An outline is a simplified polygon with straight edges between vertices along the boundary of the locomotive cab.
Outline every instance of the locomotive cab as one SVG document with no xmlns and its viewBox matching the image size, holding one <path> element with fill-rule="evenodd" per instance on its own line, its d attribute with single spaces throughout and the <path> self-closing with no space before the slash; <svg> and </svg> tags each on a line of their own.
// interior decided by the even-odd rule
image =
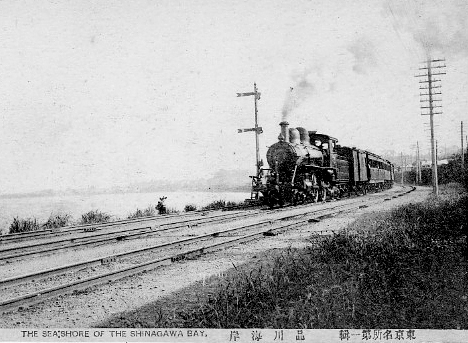
<svg viewBox="0 0 468 343">
<path fill-rule="evenodd" d="M 323 166 L 325 167 L 336 168 L 336 147 L 338 140 L 330 136 L 323 134 L 319 134 L 314 131 L 309 131 L 310 141 L 323 152 L 324 160 Z"/>
</svg>

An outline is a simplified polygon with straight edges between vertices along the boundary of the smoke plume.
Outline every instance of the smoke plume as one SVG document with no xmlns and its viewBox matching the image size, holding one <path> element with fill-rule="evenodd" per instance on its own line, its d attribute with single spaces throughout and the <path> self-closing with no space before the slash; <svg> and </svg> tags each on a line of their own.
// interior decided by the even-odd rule
<svg viewBox="0 0 468 343">
<path fill-rule="evenodd" d="M 286 93 L 285 101 L 282 110 L 282 121 L 286 121 L 289 115 L 293 110 L 297 108 L 308 98 L 315 92 L 315 88 L 313 84 L 309 82 L 308 77 L 311 72 L 308 70 L 301 74 L 293 75 L 293 79 L 295 83 Z"/>
<path fill-rule="evenodd" d="M 376 65 L 376 59 L 374 51 L 374 44 L 367 38 L 362 37 L 352 43 L 347 49 L 354 57 L 353 71 L 359 74 L 367 74 L 367 68 Z"/>
</svg>

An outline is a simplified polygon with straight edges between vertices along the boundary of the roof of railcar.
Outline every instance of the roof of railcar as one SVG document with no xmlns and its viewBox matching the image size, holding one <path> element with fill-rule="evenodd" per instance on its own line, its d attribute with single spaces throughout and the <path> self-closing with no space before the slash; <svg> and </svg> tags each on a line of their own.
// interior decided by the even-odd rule
<svg viewBox="0 0 468 343">
<path fill-rule="evenodd" d="M 380 156 L 375 154 L 368 151 L 365 152 L 374 159 L 379 161 L 384 162 L 390 165 L 392 165 L 392 163 L 388 160 L 385 159 Z"/>
<path fill-rule="evenodd" d="M 388 162 L 380 156 L 374 153 L 367 151 L 366 151 L 369 156 L 376 160 L 383 162 Z"/>
</svg>

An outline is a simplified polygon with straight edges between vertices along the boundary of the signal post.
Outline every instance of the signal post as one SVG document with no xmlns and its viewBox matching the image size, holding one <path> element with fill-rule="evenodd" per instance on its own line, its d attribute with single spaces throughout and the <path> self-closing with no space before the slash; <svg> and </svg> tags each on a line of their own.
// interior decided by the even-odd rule
<svg viewBox="0 0 468 343">
<path fill-rule="evenodd" d="M 238 97 L 250 96 L 254 96 L 254 107 L 255 111 L 254 114 L 255 120 L 255 124 L 254 128 L 238 129 L 238 133 L 247 132 L 251 131 L 255 132 L 256 147 L 256 174 L 253 178 L 253 182 L 252 189 L 251 198 L 257 200 L 258 198 L 258 193 L 253 190 L 254 183 L 259 177 L 262 164 L 263 164 L 260 158 L 259 145 L 259 135 L 263 132 L 262 127 L 258 127 L 258 116 L 257 101 L 260 100 L 261 93 L 257 90 L 256 83 L 254 83 L 254 91 L 252 92 L 240 93 L 236 93 Z"/>
</svg>

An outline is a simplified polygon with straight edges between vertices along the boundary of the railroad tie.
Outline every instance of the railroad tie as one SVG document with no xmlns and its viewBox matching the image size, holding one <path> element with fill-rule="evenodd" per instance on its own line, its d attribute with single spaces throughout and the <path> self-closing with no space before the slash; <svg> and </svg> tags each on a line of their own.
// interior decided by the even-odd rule
<svg viewBox="0 0 468 343">
<path fill-rule="evenodd" d="M 110 257 L 106 257 L 102 259 L 101 260 L 101 264 L 107 264 L 113 262 L 114 262 L 118 259 L 117 258 L 116 256 L 108 256 Z"/>
</svg>

